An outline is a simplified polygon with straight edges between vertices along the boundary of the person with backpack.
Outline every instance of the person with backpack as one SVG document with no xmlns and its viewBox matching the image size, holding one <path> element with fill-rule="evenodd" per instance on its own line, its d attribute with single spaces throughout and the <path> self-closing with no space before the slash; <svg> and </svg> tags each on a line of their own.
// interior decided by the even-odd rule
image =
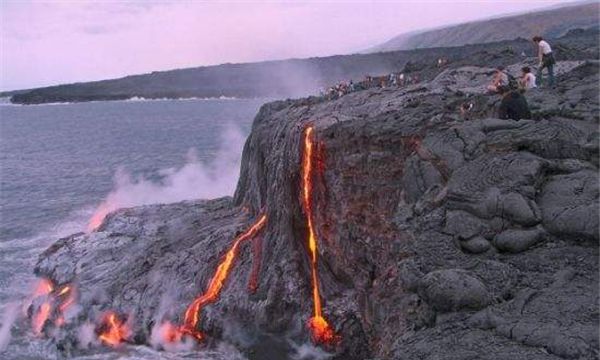
<svg viewBox="0 0 600 360">
<path fill-rule="evenodd" d="M 498 117 L 501 119 L 510 119 L 514 120 L 527 119 L 531 119 L 532 115 L 529 108 L 526 98 L 522 94 L 515 90 L 511 90 L 508 86 L 500 86 L 497 91 L 502 97 L 500 105 L 498 109 Z"/>
<path fill-rule="evenodd" d="M 552 49 L 548 42 L 547 42 L 540 36 L 534 36 L 532 39 L 536 44 L 538 48 L 538 55 L 539 65 L 537 73 L 538 85 L 541 85 L 542 81 L 542 72 L 545 67 L 548 71 L 548 86 L 553 86 L 555 81 L 554 76 L 554 64 L 556 63 Z"/>
</svg>

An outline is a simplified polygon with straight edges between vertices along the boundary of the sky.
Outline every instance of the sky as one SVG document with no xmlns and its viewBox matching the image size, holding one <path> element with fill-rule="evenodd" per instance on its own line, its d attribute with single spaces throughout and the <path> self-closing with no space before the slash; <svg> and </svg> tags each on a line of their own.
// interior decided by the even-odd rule
<svg viewBox="0 0 600 360">
<path fill-rule="evenodd" d="M 228 63 L 233 63 L 354 53 L 377 45 L 401 33 L 512 13 L 518 13 L 560 4 L 567 1 L 540 0 L 400 1 L 242 1 L 226 2 L 196 1 L 108 0 L 100 1 L 66 0 L 58 1 L 0 0 L 0 90 L 22 89 L 81 81 L 98 80 L 161 70 Z"/>
</svg>

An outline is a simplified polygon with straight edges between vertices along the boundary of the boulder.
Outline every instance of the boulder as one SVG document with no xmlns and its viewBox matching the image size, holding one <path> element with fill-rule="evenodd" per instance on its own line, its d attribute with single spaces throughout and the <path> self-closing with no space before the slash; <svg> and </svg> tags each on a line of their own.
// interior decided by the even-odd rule
<svg viewBox="0 0 600 360">
<path fill-rule="evenodd" d="M 486 306 L 490 303 L 490 296 L 484 284 L 478 279 L 471 275 L 468 271 L 457 269 L 445 269 L 431 272 L 424 276 L 419 285 L 418 290 L 419 295 L 431 306 L 436 310 L 442 312 L 457 311 L 465 309 L 480 309 Z"/>
<path fill-rule="evenodd" d="M 493 243 L 496 248 L 501 251 L 513 253 L 517 253 L 525 251 L 542 240 L 545 233 L 543 229 L 539 226 L 531 229 L 511 229 L 503 231 L 494 238 Z"/>
</svg>

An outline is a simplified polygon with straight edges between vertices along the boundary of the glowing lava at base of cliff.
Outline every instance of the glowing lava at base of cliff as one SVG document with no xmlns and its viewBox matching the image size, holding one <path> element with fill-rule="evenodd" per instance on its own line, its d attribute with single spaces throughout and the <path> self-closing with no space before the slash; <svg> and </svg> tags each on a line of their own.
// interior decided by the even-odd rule
<svg viewBox="0 0 600 360">
<path fill-rule="evenodd" d="M 65 319 L 65 314 L 70 307 L 75 304 L 76 300 L 75 295 L 75 288 L 71 285 L 66 285 L 58 292 L 57 297 L 61 300 L 60 304 L 58 308 L 59 310 L 59 314 L 56 320 L 55 324 L 60 327 L 65 324 L 66 320 Z"/>
<path fill-rule="evenodd" d="M 312 338 L 315 343 L 334 344 L 339 338 L 323 316 L 322 311 L 321 299 L 319 291 L 319 282 L 317 274 L 317 237 L 313 219 L 312 206 L 313 181 L 314 159 L 314 150 L 315 144 L 313 132 L 314 128 L 310 126 L 305 129 L 304 136 L 304 144 L 302 164 L 302 201 L 307 220 L 308 233 L 308 243 L 311 256 L 311 263 L 314 315 L 309 321 L 309 328 L 311 332 Z"/>
<path fill-rule="evenodd" d="M 32 315 L 32 326 L 33 330 L 36 335 L 41 335 L 44 326 L 50 315 L 51 309 L 50 295 L 54 289 L 54 285 L 50 280 L 46 279 L 41 279 L 36 288 L 33 295 L 34 299 L 40 297 L 45 297 L 44 301 L 39 307 L 36 313 Z"/>
<path fill-rule="evenodd" d="M 36 313 L 32 317 L 32 326 L 33 330 L 36 335 L 41 335 L 43 329 L 45 324 L 49 319 L 52 314 L 55 303 L 58 302 L 58 314 L 55 323 L 56 326 L 62 326 L 65 322 L 65 313 L 71 305 L 75 304 L 75 295 L 73 285 L 66 285 L 57 290 L 57 288 L 49 279 L 41 279 L 36 288 L 33 295 L 34 300 L 35 299 L 43 296 L 43 302 L 38 308 Z"/>
<path fill-rule="evenodd" d="M 125 320 L 120 317 L 114 312 L 110 311 L 105 314 L 100 327 L 98 337 L 102 342 L 110 346 L 115 347 L 119 345 L 126 340 L 130 333 L 130 330 Z"/>
<path fill-rule="evenodd" d="M 41 335 L 45 324 L 48 319 L 50 315 L 51 309 L 51 304 L 46 301 L 40 305 L 38 312 L 32 317 L 32 325 L 35 335 Z"/>
<path fill-rule="evenodd" d="M 253 238 L 264 226 L 267 220 L 266 215 L 262 215 L 257 222 L 252 225 L 249 229 L 237 237 L 217 268 L 213 276 L 205 293 L 194 300 L 188 307 L 185 312 L 183 325 L 177 330 L 174 328 L 165 332 L 164 340 L 168 342 L 181 341 L 182 335 L 188 335 L 199 341 L 203 340 L 203 334 L 197 329 L 200 321 L 200 312 L 205 305 L 215 302 L 218 298 L 226 280 L 230 274 L 234 261 L 237 257 L 240 244 L 246 240 Z"/>
</svg>

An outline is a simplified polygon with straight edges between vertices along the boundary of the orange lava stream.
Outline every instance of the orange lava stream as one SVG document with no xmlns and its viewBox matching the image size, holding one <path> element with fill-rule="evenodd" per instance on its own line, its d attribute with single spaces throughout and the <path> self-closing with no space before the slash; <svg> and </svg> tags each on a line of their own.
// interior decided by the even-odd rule
<svg viewBox="0 0 600 360">
<path fill-rule="evenodd" d="M 53 291 L 54 290 L 54 286 L 52 282 L 50 280 L 46 279 L 41 279 L 37 286 L 35 291 L 34 292 L 34 297 L 42 296 L 43 295 L 47 295 Z"/>
<path fill-rule="evenodd" d="M 203 334 L 198 330 L 198 326 L 200 319 L 200 312 L 205 305 L 212 303 L 217 299 L 231 270 L 233 263 L 237 256 L 240 244 L 244 241 L 253 237 L 263 228 L 267 220 L 266 215 L 262 215 L 256 223 L 245 232 L 238 236 L 235 240 L 232 246 L 227 252 L 225 256 L 217 268 L 213 276 L 205 293 L 194 300 L 188 307 L 185 312 L 183 325 L 180 329 L 182 333 L 192 336 L 198 340 L 202 340 Z M 177 336 L 171 335 L 172 339 Z"/>
<path fill-rule="evenodd" d="M 129 334 L 129 329 L 126 323 L 118 317 L 116 313 L 112 312 L 108 312 L 105 316 L 103 320 L 103 330 L 98 336 L 101 341 L 110 346 L 115 347 L 121 343 L 126 340 L 126 339 Z"/>
<path fill-rule="evenodd" d="M 67 295 L 69 296 L 65 300 L 61 302 L 58 308 L 59 310 L 59 315 L 55 323 L 58 327 L 64 325 L 65 321 L 65 313 L 68 309 L 70 307 L 74 304 L 76 300 L 74 291 L 72 286 L 68 285 L 62 288 L 57 295 L 59 297 Z"/>
<path fill-rule="evenodd" d="M 312 200 L 313 184 L 312 179 L 314 166 L 313 161 L 314 155 L 314 128 L 310 126 L 305 129 L 304 136 L 304 147 L 302 163 L 302 197 L 304 209 L 306 214 L 308 230 L 309 234 L 308 239 L 308 244 L 311 255 L 311 263 L 314 312 L 313 316 L 309 321 L 309 326 L 312 336 L 314 342 L 330 344 L 336 342 L 337 336 L 322 314 L 322 308 L 321 299 L 319 291 L 319 282 L 317 274 L 317 238 L 314 223 L 312 209 Z"/>
<path fill-rule="evenodd" d="M 41 335 L 44 325 L 48 319 L 51 311 L 51 306 L 49 302 L 44 302 L 40 307 L 38 312 L 33 316 L 32 324 L 35 334 Z"/>
<path fill-rule="evenodd" d="M 51 310 L 51 301 L 48 297 L 54 290 L 54 285 L 50 280 L 46 279 L 41 279 L 36 288 L 34 292 L 34 298 L 42 296 L 46 297 L 45 301 L 41 304 L 37 312 L 32 317 L 32 326 L 33 330 L 36 335 L 41 335 L 44 326 L 46 322 L 50 316 Z"/>
<path fill-rule="evenodd" d="M 88 233 L 91 232 L 95 231 L 102 223 L 107 214 L 111 211 L 111 207 L 105 202 L 103 202 L 96 210 L 95 212 L 90 219 L 87 226 L 86 230 Z"/>
</svg>

